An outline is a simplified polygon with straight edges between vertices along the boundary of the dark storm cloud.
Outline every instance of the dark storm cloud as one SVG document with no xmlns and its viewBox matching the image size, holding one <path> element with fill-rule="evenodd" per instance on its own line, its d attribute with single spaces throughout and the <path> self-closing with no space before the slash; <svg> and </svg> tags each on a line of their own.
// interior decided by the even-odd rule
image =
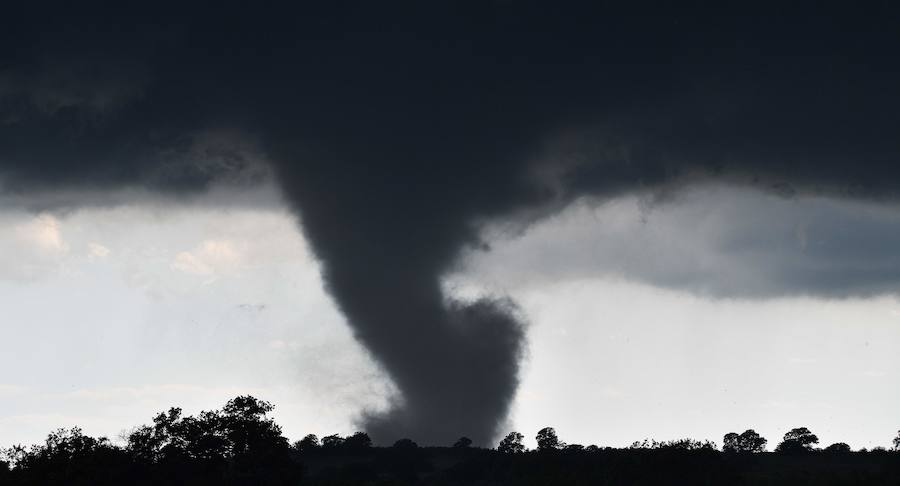
<svg viewBox="0 0 900 486">
<path fill-rule="evenodd" d="M 661 190 L 712 177 L 783 193 L 813 192 L 862 197 L 895 197 L 898 116 L 896 12 L 884 7 L 851 11 L 753 6 L 719 11 L 642 7 L 629 11 L 603 6 L 551 6 L 529 2 L 465 3 L 421 2 L 408 5 L 332 2 L 327 6 L 299 6 L 290 11 L 238 4 L 183 8 L 176 12 L 90 10 L 82 6 L 7 14 L 0 44 L 0 171 L 4 191 L 24 193 L 74 187 L 95 190 L 139 185 L 173 194 L 191 193 L 241 173 L 243 163 L 208 164 L 190 154 L 199 133 L 226 128 L 258 140 L 323 266 L 326 284 L 362 342 L 395 380 L 404 401 L 388 414 L 365 418 L 365 425 L 382 442 L 407 434 L 425 442 L 445 443 L 464 433 L 485 445 L 499 430 L 516 387 L 523 326 L 508 302 L 484 301 L 468 306 L 445 299 L 438 282 L 465 246 L 478 243 L 477 222 L 506 215 L 542 214 L 586 193 L 604 197 L 639 188 Z"/>
</svg>

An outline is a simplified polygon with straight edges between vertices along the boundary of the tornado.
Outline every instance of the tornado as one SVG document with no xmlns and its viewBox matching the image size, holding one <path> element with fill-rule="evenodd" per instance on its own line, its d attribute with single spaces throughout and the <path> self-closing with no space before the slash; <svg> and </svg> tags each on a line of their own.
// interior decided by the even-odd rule
<svg viewBox="0 0 900 486">
<path fill-rule="evenodd" d="M 390 443 L 405 436 L 429 444 L 447 444 L 464 434 L 480 445 L 489 445 L 504 423 L 518 384 L 519 366 L 525 344 L 525 325 L 513 302 L 500 296 L 465 303 L 443 293 L 440 279 L 451 269 L 463 247 L 478 244 L 477 226 L 472 224 L 472 211 L 482 203 L 509 191 L 500 181 L 494 186 L 467 166 L 454 166 L 441 158 L 450 156 L 429 150 L 407 155 L 402 150 L 305 154 L 287 149 L 276 154 L 278 177 L 286 194 L 299 216 L 303 231 L 320 261 L 324 283 L 351 327 L 354 334 L 395 384 L 399 395 L 386 413 L 362 415 L 359 423 L 379 443 Z M 294 164 L 286 163 L 292 157 L 302 158 Z M 440 165 L 453 169 L 433 170 Z"/>
</svg>

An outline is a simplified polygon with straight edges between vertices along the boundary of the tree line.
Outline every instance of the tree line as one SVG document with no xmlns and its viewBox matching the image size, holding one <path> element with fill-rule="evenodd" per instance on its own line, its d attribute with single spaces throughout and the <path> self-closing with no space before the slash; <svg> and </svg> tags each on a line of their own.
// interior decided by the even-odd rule
<svg viewBox="0 0 900 486">
<path fill-rule="evenodd" d="M 768 441 L 751 428 L 741 433 L 730 432 L 724 435 L 721 452 L 730 453 L 765 453 Z M 798 427 L 787 432 L 773 451 L 779 453 L 800 453 L 817 451 L 816 446 L 819 442 L 818 437 L 805 427 Z M 632 443 L 628 449 L 644 449 L 719 450 L 713 441 L 699 441 L 687 438 L 669 441 L 659 441 L 648 439 Z M 556 450 L 582 450 L 595 451 L 601 449 L 595 445 L 567 444 L 561 441 L 552 427 L 545 427 L 536 434 L 537 451 Z M 505 453 L 519 453 L 527 450 L 523 442 L 524 437 L 521 433 L 513 431 L 500 441 L 496 450 Z M 850 446 L 842 441 L 823 448 L 823 452 L 852 452 Z M 892 441 L 892 451 L 900 451 L 900 430 Z M 885 451 L 888 449 L 877 447 L 872 451 Z M 868 452 L 865 448 L 859 452 Z"/>
<path fill-rule="evenodd" d="M 768 441 L 753 430 L 726 433 L 720 450 L 714 442 L 683 439 L 669 441 L 643 440 L 623 449 L 564 443 L 551 426 L 537 431 L 535 450 L 528 450 L 521 432 L 511 431 L 493 448 L 476 448 L 466 436 L 442 447 L 421 447 L 408 437 L 397 441 L 389 447 L 376 447 L 366 432 L 318 437 L 312 433 L 291 444 L 268 414 L 274 409 L 270 403 L 245 395 L 229 400 L 223 408 L 189 416 L 177 407 L 156 415 L 150 424 L 138 426 L 123 436 L 123 444 L 113 444 L 108 438 L 86 436 L 79 427 L 51 432 L 42 444 L 15 446 L 0 451 L 0 484 L 158 484 L 162 482 L 185 484 L 315 484 L 324 478 L 349 474 L 351 478 L 387 478 L 387 484 L 411 484 L 430 474 L 442 474 L 445 479 L 455 474 L 481 474 L 506 464 L 503 474 L 529 470 L 570 460 L 583 466 L 594 458 L 604 465 L 611 461 L 626 461 L 616 469 L 622 471 L 650 452 L 668 467 L 685 466 L 685 454 L 691 454 L 700 474 L 717 474 L 714 465 L 739 468 L 753 463 L 741 458 L 763 457 Z M 890 454 L 898 464 L 898 455 L 881 448 L 853 453 L 847 444 L 840 442 L 818 450 L 819 438 L 804 426 L 789 430 L 774 449 L 775 455 L 787 457 L 861 454 Z M 893 440 L 892 451 L 900 451 L 900 430 Z M 643 469 L 633 469 L 634 475 L 648 474 Z M 445 471 L 434 464 L 451 464 Z"/>
</svg>

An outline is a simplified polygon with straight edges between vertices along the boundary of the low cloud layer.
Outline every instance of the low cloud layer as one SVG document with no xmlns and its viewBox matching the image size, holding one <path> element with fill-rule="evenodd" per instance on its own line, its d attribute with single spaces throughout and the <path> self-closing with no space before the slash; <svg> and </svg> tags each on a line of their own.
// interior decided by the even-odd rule
<svg viewBox="0 0 900 486">
<path fill-rule="evenodd" d="M 705 186 L 669 195 L 670 199 L 661 205 L 648 195 L 634 195 L 606 201 L 587 198 L 576 202 L 562 212 L 524 229 L 501 224 L 487 225 L 482 235 L 490 244 L 490 251 L 469 250 L 455 276 L 448 279 L 449 286 L 473 285 L 496 290 L 570 280 L 599 278 L 626 279 L 714 298 L 770 298 L 792 296 L 836 298 L 897 295 L 900 285 L 900 212 L 895 204 L 882 205 L 851 200 L 800 196 L 787 199 L 774 194 L 725 186 Z"/>
</svg>

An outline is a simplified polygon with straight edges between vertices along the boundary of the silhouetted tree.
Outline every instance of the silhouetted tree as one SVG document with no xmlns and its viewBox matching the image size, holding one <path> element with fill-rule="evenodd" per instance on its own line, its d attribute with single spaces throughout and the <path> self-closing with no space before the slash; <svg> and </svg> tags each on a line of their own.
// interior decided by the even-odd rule
<svg viewBox="0 0 900 486">
<path fill-rule="evenodd" d="M 795 428 L 786 433 L 782 442 L 776 448 L 776 452 L 791 453 L 799 453 L 811 451 L 815 443 L 816 445 L 819 441 L 818 437 L 810 432 L 808 428 L 804 427 Z"/>
<path fill-rule="evenodd" d="M 827 446 L 824 450 L 825 452 L 834 453 L 847 453 L 851 452 L 851 447 L 847 444 L 842 442 L 838 442 Z"/>
<path fill-rule="evenodd" d="M 274 421 L 265 415 L 273 409 L 271 404 L 249 396 L 239 396 L 227 402 L 221 410 L 204 411 L 196 416 L 183 416 L 180 408 L 173 408 L 156 416 L 152 425 L 146 425 L 136 428 L 129 434 L 125 451 L 138 463 L 150 465 L 159 464 L 162 469 L 181 476 L 200 475 L 210 480 L 218 478 L 224 481 L 237 481 L 251 477 L 269 482 L 295 479 L 299 477 L 299 468 L 291 462 L 289 445 L 280 428 Z"/>
<path fill-rule="evenodd" d="M 725 435 L 723 439 L 723 452 L 737 452 L 752 453 L 763 452 L 768 441 L 750 428 L 744 432 L 739 434 L 733 432 Z"/>
<path fill-rule="evenodd" d="M 280 427 L 265 415 L 273 409 L 271 404 L 249 396 L 239 396 L 227 402 L 221 411 L 203 411 L 197 416 L 182 416 L 181 409 L 171 408 L 168 412 L 159 414 L 154 418 L 152 426 L 140 426 L 128 435 L 128 449 L 134 457 L 153 462 L 169 458 L 192 458 L 208 461 L 236 460 L 242 462 L 248 462 L 251 456 L 256 460 L 275 455 L 280 456 L 287 453 L 288 447 L 286 439 L 282 436 Z"/>
<path fill-rule="evenodd" d="M 372 439 L 364 432 L 359 431 L 349 436 L 344 439 L 343 445 L 347 450 L 356 451 L 362 451 L 372 447 Z"/>
<path fill-rule="evenodd" d="M 764 438 L 752 429 L 748 429 L 740 435 L 740 445 L 742 450 L 751 453 L 757 453 L 764 452 L 767 444 L 767 439 Z"/>
<path fill-rule="evenodd" d="M 239 396 L 227 402 L 217 419 L 227 441 L 230 455 L 234 457 L 249 456 L 259 458 L 273 454 L 284 454 L 288 448 L 287 439 L 283 437 L 281 429 L 271 418 L 266 418 L 266 414 L 275 408 L 269 403 L 250 396 Z"/>
<path fill-rule="evenodd" d="M 331 434 L 333 435 L 326 436 L 321 439 L 321 449 L 326 450 L 333 451 L 341 448 L 344 442 L 343 438 L 336 434 Z"/>
<path fill-rule="evenodd" d="M 472 445 L 472 440 L 467 437 L 463 437 L 459 438 L 453 445 L 454 448 L 468 448 Z"/>
<path fill-rule="evenodd" d="M 688 438 L 668 441 L 659 441 L 647 439 L 633 442 L 628 449 L 657 449 L 680 450 L 716 450 L 716 443 L 709 441 L 701 441 Z"/>
<path fill-rule="evenodd" d="M 222 413 L 227 417 L 233 417 L 241 420 L 256 421 L 262 420 L 265 415 L 275 409 L 271 403 L 258 399 L 248 395 L 243 396 L 238 396 L 228 401 L 222 409 Z"/>
<path fill-rule="evenodd" d="M 744 452 L 740 446 L 740 434 L 733 432 L 731 432 L 726 434 L 723 438 L 723 446 L 722 448 L 723 452 L 733 453 Z"/>
<path fill-rule="evenodd" d="M 740 435 L 734 432 L 728 432 L 723 438 L 723 446 L 722 448 L 723 452 L 741 452 L 740 444 L 739 443 Z"/>
<path fill-rule="evenodd" d="M 93 476 L 106 477 L 123 474 L 129 458 L 126 453 L 113 445 L 104 437 L 96 438 L 84 435 L 79 427 L 68 429 L 61 428 L 48 435 L 44 444 L 31 446 L 28 450 L 22 447 L 15 448 L 14 452 L 16 469 L 28 473 L 28 484 L 89 484 Z"/>
<path fill-rule="evenodd" d="M 565 446 L 558 438 L 555 429 L 551 427 L 545 427 L 536 433 L 537 449 L 540 451 L 555 450 Z"/>
<path fill-rule="evenodd" d="M 632 449 L 652 449 L 657 447 L 657 441 L 655 440 L 644 439 L 643 441 L 635 441 L 627 448 Z"/>
<path fill-rule="evenodd" d="M 187 456 L 187 442 L 182 433 L 184 429 L 181 425 L 182 420 L 180 408 L 172 407 L 166 412 L 158 414 L 153 418 L 153 425 L 146 425 L 138 427 L 131 432 L 127 438 L 127 449 L 133 456 L 139 460 L 150 462 L 157 462 L 165 456 Z"/>
<path fill-rule="evenodd" d="M 405 438 L 397 441 L 393 444 L 393 448 L 398 449 L 418 449 L 418 444 L 412 440 L 407 438 Z"/>
<path fill-rule="evenodd" d="M 21 460 L 28 452 L 26 448 L 22 445 L 15 445 L 11 447 L 6 449 L 0 449 L 0 459 L 7 463 L 11 467 L 17 465 Z"/>
<path fill-rule="evenodd" d="M 893 439 L 892 444 L 893 442 L 893 450 L 898 451 L 900 451 L 900 431 L 898 431 L 897 436 Z"/>
<path fill-rule="evenodd" d="M 308 434 L 300 440 L 294 443 L 294 447 L 298 452 L 305 453 L 311 452 L 320 448 L 319 438 L 314 434 Z"/>
<path fill-rule="evenodd" d="M 523 453 L 525 448 L 522 442 L 524 437 L 521 433 L 513 431 L 508 434 L 505 438 L 501 440 L 497 448 L 498 451 L 502 453 Z"/>
<path fill-rule="evenodd" d="M 716 447 L 715 443 L 707 440 L 703 441 L 687 438 L 679 439 L 668 441 L 659 442 L 656 448 L 659 449 L 695 450 L 715 450 Z"/>
</svg>

